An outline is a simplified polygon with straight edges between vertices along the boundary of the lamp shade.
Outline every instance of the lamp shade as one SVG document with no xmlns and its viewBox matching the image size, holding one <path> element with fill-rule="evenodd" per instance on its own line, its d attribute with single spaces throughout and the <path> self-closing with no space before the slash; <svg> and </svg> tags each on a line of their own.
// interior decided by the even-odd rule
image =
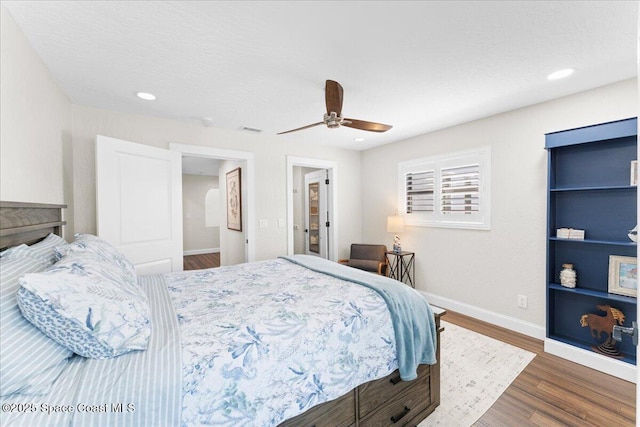
<svg viewBox="0 0 640 427">
<path fill-rule="evenodd" d="M 396 233 L 400 232 L 404 232 L 404 219 L 403 217 L 398 215 L 393 215 L 395 216 L 388 216 L 387 219 L 387 231 L 390 232 Z"/>
</svg>

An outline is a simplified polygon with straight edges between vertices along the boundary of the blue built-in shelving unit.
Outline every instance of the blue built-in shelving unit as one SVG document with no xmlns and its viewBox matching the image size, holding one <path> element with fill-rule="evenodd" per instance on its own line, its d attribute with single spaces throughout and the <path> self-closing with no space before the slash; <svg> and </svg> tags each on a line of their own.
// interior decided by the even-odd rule
<svg viewBox="0 0 640 427">
<path fill-rule="evenodd" d="M 596 305 L 609 305 L 619 309 L 626 315 L 625 326 L 629 326 L 636 317 L 637 298 L 608 293 L 609 255 L 637 257 L 637 245 L 631 242 L 627 234 L 637 223 L 637 186 L 630 185 L 631 160 L 637 160 L 637 117 L 623 120 L 546 134 L 545 147 L 548 151 L 547 286 L 547 337 L 544 350 L 631 381 L 635 381 L 636 348 L 627 335 L 617 347 L 625 356 L 620 360 L 600 355 L 590 348 L 600 342 L 592 337 L 589 328 L 581 326 L 580 319 L 583 314 L 591 313 L 605 315 L 596 309 Z M 573 289 L 562 287 L 559 282 L 560 272 L 564 263 L 572 263 L 577 273 L 577 287 Z M 585 230 L 585 240 L 569 240 L 556 238 L 556 229 L 564 227 Z"/>
</svg>

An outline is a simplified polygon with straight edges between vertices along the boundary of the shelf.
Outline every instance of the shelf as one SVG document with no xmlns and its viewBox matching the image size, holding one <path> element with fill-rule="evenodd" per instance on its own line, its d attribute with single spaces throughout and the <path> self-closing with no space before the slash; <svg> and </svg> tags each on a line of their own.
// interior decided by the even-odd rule
<svg viewBox="0 0 640 427">
<path fill-rule="evenodd" d="M 549 283 L 549 289 L 556 291 L 566 292 L 570 294 L 582 295 L 597 298 L 601 298 L 613 301 L 624 303 L 637 304 L 637 298 L 614 294 L 606 292 L 599 291 L 577 287 L 575 288 L 568 288 L 555 283 Z"/>
<path fill-rule="evenodd" d="M 557 342 L 558 355 L 565 358 L 587 360 L 590 367 L 617 375 L 630 370 L 621 365 L 636 365 L 637 348 L 627 336 L 616 346 L 626 357 L 619 359 L 606 357 L 591 349 L 608 339 L 611 324 L 591 329 L 582 325 L 585 314 L 607 318 L 602 306 L 610 305 L 625 314 L 624 327 L 636 320 L 638 303 L 637 298 L 608 292 L 610 255 L 637 256 L 637 243 L 628 239 L 627 234 L 638 222 L 637 196 L 639 187 L 630 184 L 632 162 L 638 159 L 637 146 L 637 118 L 545 134 L 545 147 L 548 151 L 547 204 L 547 263 L 546 280 L 547 312 L 547 343 Z M 563 263 L 573 264 L 578 276 L 578 288 L 568 288 L 557 283 Z M 557 228 L 571 228 L 585 230 L 586 240 L 557 238 Z M 605 337 L 592 335 L 602 327 Z"/>
<path fill-rule="evenodd" d="M 606 123 L 598 124 L 567 130 L 554 132 L 546 134 L 545 143 L 545 148 L 549 149 L 581 144 L 596 143 L 609 140 L 613 138 L 633 137 L 637 135 L 637 118 L 629 118 Z"/>
<path fill-rule="evenodd" d="M 596 186 L 574 187 L 556 188 L 552 188 L 548 191 L 552 192 L 550 193 L 563 192 L 592 191 L 599 191 L 622 190 L 637 190 L 637 186 L 625 185 L 618 185 L 614 186 Z"/>
<path fill-rule="evenodd" d="M 601 354 L 591 349 L 593 345 L 594 347 L 594 343 L 589 343 L 573 339 L 569 337 L 554 334 L 550 334 L 549 338 L 551 339 L 583 349 L 598 355 Z M 617 360 L 625 362 L 634 365 L 636 364 L 635 357 L 629 357 L 628 355 L 623 358 L 618 359 L 616 358 L 609 358 L 612 360 Z"/>
<path fill-rule="evenodd" d="M 583 239 L 585 240 L 577 239 L 570 239 L 554 237 L 549 237 L 549 240 L 552 241 L 566 242 L 588 244 L 602 245 L 619 246 L 629 247 L 632 246 L 637 246 L 637 243 L 633 242 L 630 242 L 607 240 Z"/>
</svg>

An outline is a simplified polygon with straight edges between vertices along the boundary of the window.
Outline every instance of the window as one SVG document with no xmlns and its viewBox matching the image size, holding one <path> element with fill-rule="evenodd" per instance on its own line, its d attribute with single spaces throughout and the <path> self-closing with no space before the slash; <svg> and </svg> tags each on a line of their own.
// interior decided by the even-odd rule
<svg viewBox="0 0 640 427">
<path fill-rule="evenodd" d="M 490 230 L 490 166 L 491 152 L 489 146 L 477 150 L 453 153 L 432 157 L 418 159 L 399 163 L 399 211 L 404 214 L 406 224 L 410 225 Z"/>
</svg>

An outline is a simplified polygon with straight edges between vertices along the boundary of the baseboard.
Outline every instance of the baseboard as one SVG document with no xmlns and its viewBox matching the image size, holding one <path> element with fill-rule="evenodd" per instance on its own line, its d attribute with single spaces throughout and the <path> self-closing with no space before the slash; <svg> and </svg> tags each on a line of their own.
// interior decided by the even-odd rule
<svg viewBox="0 0 640 427">
<path fill-rule="evenodd" d="M 203 249 L 187 250 L 183 251 L 183 256 L 195 255 L 199 255 L 213 253 L 219 253 L 221 249 L 217 248 L 207 248 Z"/>
<path fill-rule="evenodd" d="M 548 338 L 544 340 L 544 351 L 554 355 L 605 373 L 636 384 L 636 366 L 617 360 L 561 342 Z"/>
<path fill-rule="evenodd" d="M 540 340 L 544 340 L 546 336 L 546 331 L 544 327 L 507 316 L 484 309 L 454 300 L 426 292 L 419 291 L 425 295 L 431 304 L 463 314 L 491 324 L 505 328 Z M 446 315 L 442 320 L 446 320 Z"/>
</svg>

